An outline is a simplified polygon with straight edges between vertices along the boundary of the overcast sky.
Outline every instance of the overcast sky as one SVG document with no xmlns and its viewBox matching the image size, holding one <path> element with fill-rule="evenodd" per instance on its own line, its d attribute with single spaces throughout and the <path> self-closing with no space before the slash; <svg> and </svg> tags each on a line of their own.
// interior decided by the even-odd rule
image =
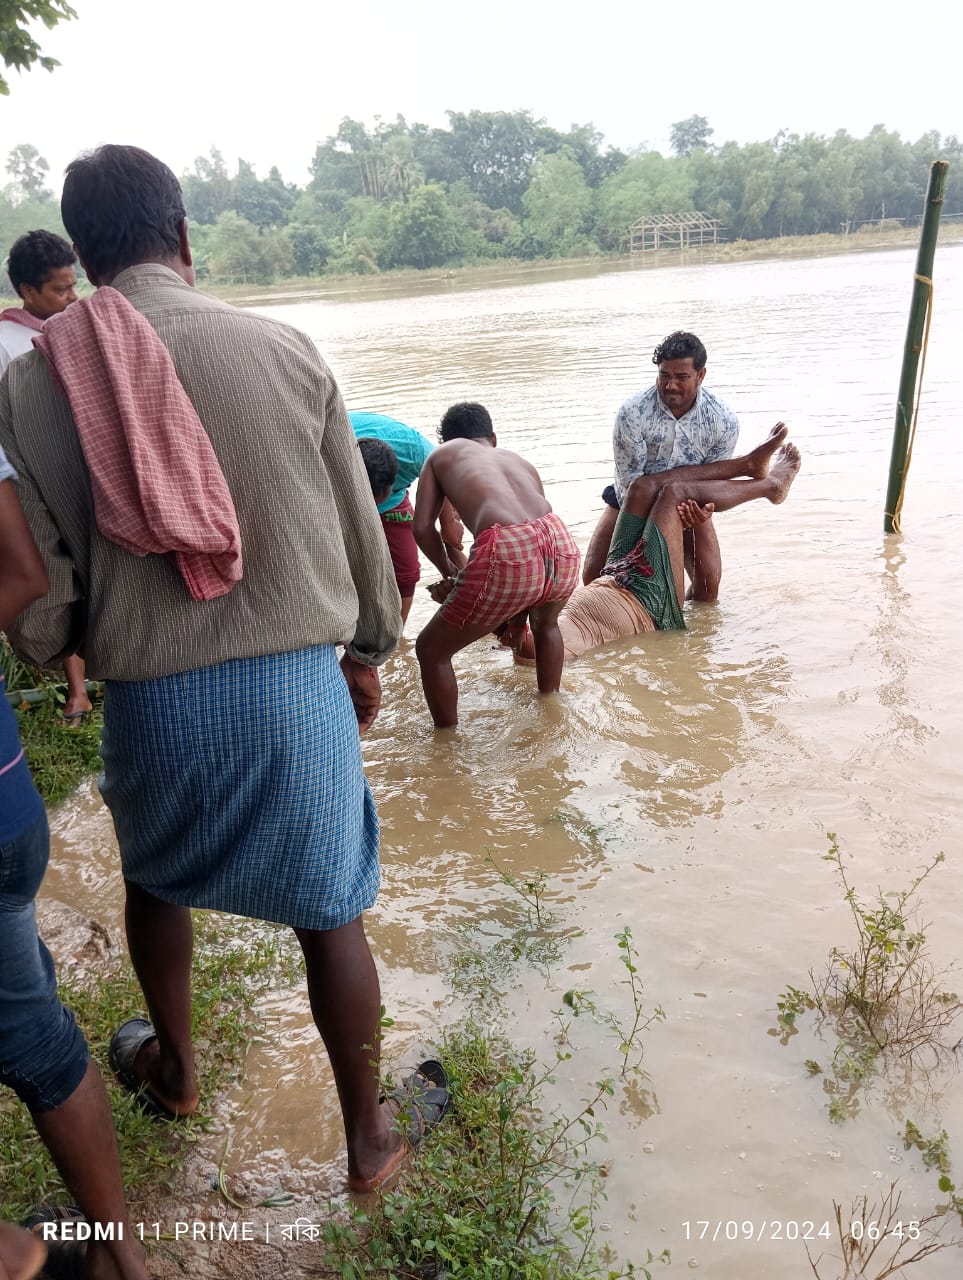
<svg viewBox="0 0 963 1280">
<path fill-rule="evenodd" d="M 0 156 L 20 142 L 34 143 L 51 165 L 51 185 L 59 189 L 63 166 L 76 154 L 101 142 L 133 143 L 152 150 L 180 174 L 215 144 L 233 172 L 239 156 L 253 163 L 260 177 L 275 163 L 287 180 L 304 184 L 316 143 L 335 131 L 346 114 L 372 125 L 376 116 L 445 127 L 447 111 L 528 109 L 557 129 L 592 121 L 609 144 L 627 149 L 643 144 L 667 152 L 670 123 L 698 114 L 708 117 L 716 143 L 768 139 L 781 130 L 830 134 L 840 127 L 860 137 L 878 122 L 912 140 L 931 129 L 963 135 L 963 98 L 952 65 L 963 45 L 963 4 L 956 0 L 897 6 L 822 0 L 780 6 L 743 0 L 650 4 L 604 0 L 575 5 L 541 0 L 493 0 L 473 5 L 433 0 L 260 0 L 192 0 L 176 6 L 142 0 L 71 0 L 79 18 L 38 34 L 42 49 L 63 64 L 52 72 L 11 73 L 11 97 L 0 99 Z"/>
</svg>

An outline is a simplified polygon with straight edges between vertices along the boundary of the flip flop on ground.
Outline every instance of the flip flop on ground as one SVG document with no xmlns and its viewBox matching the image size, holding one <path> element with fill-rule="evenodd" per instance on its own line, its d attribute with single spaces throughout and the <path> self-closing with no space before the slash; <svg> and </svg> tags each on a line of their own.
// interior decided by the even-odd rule
<svg viewBox="0 0 963 1280">
<path fill-rule="evenodd" d="M 88 710 L 71 713 L 62 712 L 61 719 L 63 724 L 69 728 L 76 728 L 87 723 L 90 719 L 92 712 Z"/>
<path fill-rule="evenodd" d="M 171 1122 L 183 1118 L 180 1114 L 169 1107 L 154 1095 L 144 1081 L 138 1080 L 134 1073 L 134 1062 L 142 1048 L 157 1038 L 153 1025 L 145 1019 L 137 1017 L 125 1021 L 115 1032 L 110 1042 L 108 1059 L 111 1068 L 118 1080 L 128 1091 L 136 1096 L 136 1100 L 146 1114 Z"/>
<path fill-rule="evenodd" d="M 385 1101 L 397 1103 L 396 1126 L 402 1134 L 403 1141 L 379 1172 L 367 1180 L 349 1174 L 348 1189 L 357 1194 L 367 1194 L 383 1188 L 398 1175 L 409 1156 L 441 1121 L 452 1103 L 448 1075 L 438 1060 L 426 1060 L 420 1064 L 406 1083 L 391 1093 Z"/>
</svg>

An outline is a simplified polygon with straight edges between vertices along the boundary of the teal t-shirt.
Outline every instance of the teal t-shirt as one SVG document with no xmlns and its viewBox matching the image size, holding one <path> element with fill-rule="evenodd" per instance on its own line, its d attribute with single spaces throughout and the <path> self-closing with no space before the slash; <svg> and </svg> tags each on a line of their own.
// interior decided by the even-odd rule
<svg viewBox="0 0 963 1280">
<path fill-rule="evenodd" d="M 386 500 L 378 505 L 378 511 L 382 514 L 395 508 L 403 501 L 411 484 L 418 478 L 425 463 L 434 446 L 426 437 L 416 430 L 399 421 L 384 415 L 362 412 L 350 412 L 349 416 L 356 438 L 375 438 L 387 443 L 394 451 L 398 460 L 398 473 L 392 492 Z"/>
</svg>

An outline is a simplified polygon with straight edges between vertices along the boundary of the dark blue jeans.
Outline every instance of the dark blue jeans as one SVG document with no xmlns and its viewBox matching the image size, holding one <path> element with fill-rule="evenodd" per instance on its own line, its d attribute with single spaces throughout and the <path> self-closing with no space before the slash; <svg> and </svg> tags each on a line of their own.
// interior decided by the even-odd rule
<svg viewBox="0 0 963 1280">
<path fill-rule="evenodd" d="M 34 901 L 49 860 L 49 832 L 45 815 L 12 840 L 0 846 L 0 1081 L 11 1087 L 34 1115 L 59 1107 L 75 1091 L 87 1070 L 88 1047 L 72 1015 L 59 1000 L 52 958 L 37 933 Z"/>
</svg>

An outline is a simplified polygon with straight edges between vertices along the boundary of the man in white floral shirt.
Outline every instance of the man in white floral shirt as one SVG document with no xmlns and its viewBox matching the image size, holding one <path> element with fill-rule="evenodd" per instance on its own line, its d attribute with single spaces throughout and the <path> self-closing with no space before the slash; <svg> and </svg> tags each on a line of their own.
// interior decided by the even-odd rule
<svg viewBox="0 0 963 1280">
<path fill-rule="evenodd" d="M 602 492 L 606 507 L 594 532 L 583 564 L 583 581 L 587 584 L 598 576 L 605 561 L 619 509 L 629 483 L 638 476 L 664 472 L 680 466 L 705 464 L 732 458 L 738 438 L 739 419 L 726 404 L 703 386 L 707 357 L 705 347 L 694 334 L 678 330 L 657 346 L 651 360 L 659 367 L 655 384 L 624 401 L 617 414 L 613 434 L 615 481 Z M 686 570 L 691 582 L 688 598 L 708 603 L 717 600 L 721 571 L 721 555 L 712 519 L 695 530 L 687 530 L 684 546 Z"/>
</svg>

